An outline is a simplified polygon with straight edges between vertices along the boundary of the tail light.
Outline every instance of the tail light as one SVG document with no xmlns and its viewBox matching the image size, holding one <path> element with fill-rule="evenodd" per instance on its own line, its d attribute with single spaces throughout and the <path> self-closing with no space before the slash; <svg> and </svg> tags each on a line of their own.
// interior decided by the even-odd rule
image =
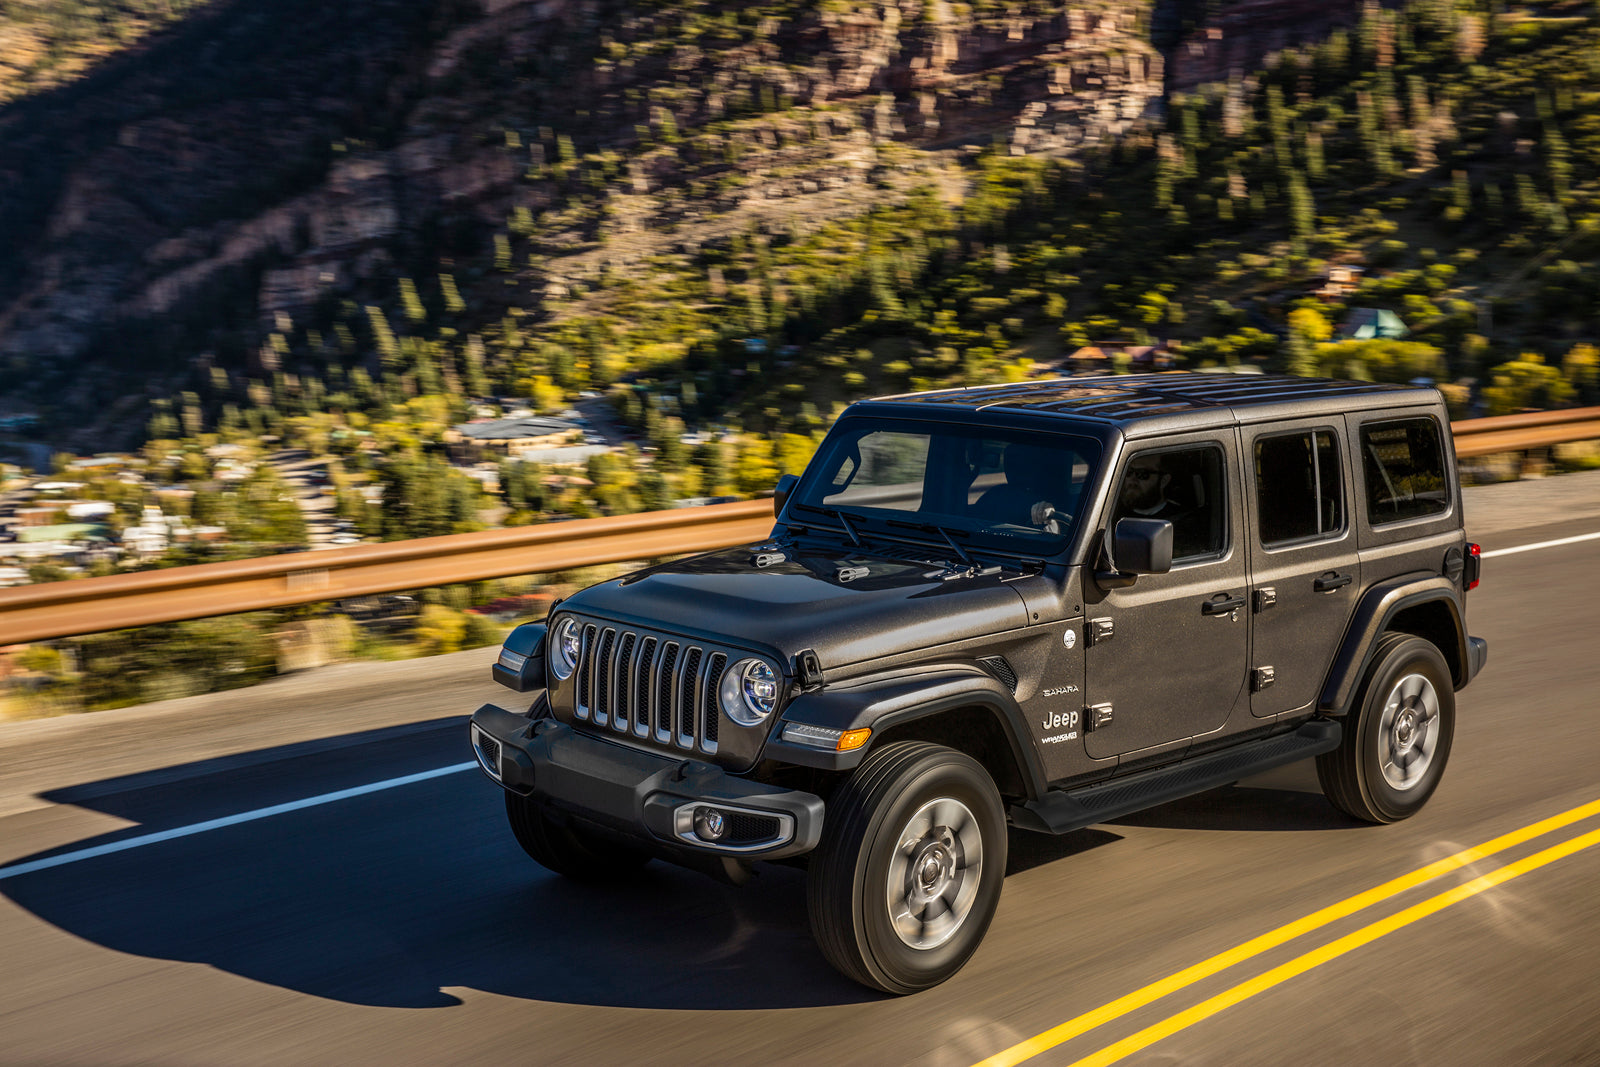
<svg viewBox="0 0 1600 1067">
<path fill-rule="evenodd" d="M 1479 585 L 1481 570 L 1481 549 L 1478 543 L 1470 543 L 1466 546 L 1467 550 L 1463 578 L 1465 591 L 1473 590 Z"/>
</svg>

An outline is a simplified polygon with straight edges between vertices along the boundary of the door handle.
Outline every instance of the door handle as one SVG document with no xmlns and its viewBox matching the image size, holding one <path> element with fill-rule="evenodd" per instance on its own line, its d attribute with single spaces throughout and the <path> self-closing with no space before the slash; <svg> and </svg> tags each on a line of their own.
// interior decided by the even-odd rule
<svg viewBox="0 0 1600 1067">
<path fill-rule="evenodd" d="M 1245 606 L 1246 600 L 1244 596 L 1234 596 L 1224 593 L 1215 595 L 1212 599 L 1202 602 L 1202 614 L 1207 615 L 1216 615 L 1229 614 L 1234 611 Z"/>
<path fill-rule="evenodd" d="M 1329 592 L 1352 583 L 1353 577 L 1348 574 L 1334 574 L 1317 578 L 1314 582 L 1314 591 L 1319 592 Z"/>
</svg>

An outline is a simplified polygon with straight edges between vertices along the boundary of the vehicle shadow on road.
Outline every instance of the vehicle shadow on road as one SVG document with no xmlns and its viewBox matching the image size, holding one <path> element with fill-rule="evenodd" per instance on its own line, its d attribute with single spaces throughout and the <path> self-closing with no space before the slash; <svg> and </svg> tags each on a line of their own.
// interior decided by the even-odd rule
<svg viewBox="0 0 1600 1067">
<path fill-rule="evenodd" d="M 1063 860 L 1101 846 L 1123 840 L 1122 836 L 1097 828 L 1083 829 L 1060 835 L 1053 835 L 1014 828 L 1010 831 L 1008 847 L 1007 877 L 1015 875 L 1059 860 Z"/>
<path fill-rule="evenodd" d="M 1194 830 L 1249 831 L 1299 831 L 1329 829 L 1348 829 L 1362 824 L 1340 812 L 1323 795 L 1295 790 L 1235 785 L 1217 789 L 1116 819 L 1111 825 Z"/>
<path fill-rule="evenodd" d="M 349 1004 L 409 1008 L 448 1007 L 479 991 L 534 1001 L 685 1010 L 765 1009 L 845 1004 L 879 997 L 833 972 L 810 939 L 803 871 L 764 866 L 752 886 L 735 888 L 657 861 L 619 886 L 585 886 L 553 876 L 524 855 L 509 833 L 499 790 L 473 770 L 0 880 L 0 894 L 70 935 L 119 953 L 200 964 L 247 979 Z M 238 771 L 173 781 L 171 771 L 109 791 L 104 782 L 65 791 L 77 806 L 130 821 L 134 826 L 52 851 L 81 849 L 244 810 L 454 763 L 466 749 L 458 727 L 248 768 L 260 781 L 241 788 Z M 341 776 L 305 764 L 341 758 L 356 764 Z"/>
</svg>

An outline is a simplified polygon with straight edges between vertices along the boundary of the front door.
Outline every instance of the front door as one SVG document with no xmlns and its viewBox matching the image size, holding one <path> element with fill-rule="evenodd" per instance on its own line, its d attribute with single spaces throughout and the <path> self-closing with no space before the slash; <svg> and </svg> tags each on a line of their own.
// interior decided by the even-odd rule
<svg viewBox="0 0 1600 1067">
<path fill-rule="evenodd" d="M 1252 518 L 1248 523 L 1254 578 L 1252 593 L 1253 632 L 1251 711 L 1259 717 L 1304 709 L 1314 701 L 1344 634 L 1362 584 L 1355 536 L 1349 517 L 1351 479 L 1342 418 L 1336 417 L 1245 428 L 1241 447 L 1248 460 Z"/>
<path fill-rule="evenodd" d="M 1131 445 L 1125 453 L 1113 484 L 1118 487 L 1100 524 L 1109 530 L 1120 517 L 1166 517 L 1174 526 L 1174 564 L 1169 574 L 1141 575 L 1131 587 L 1101 591 L 1090 572 L 1085 578 L 1086 650 L 1086 748 L 1091 757 L 1125 756 L 1222 729 L 1244 691 L 1249 625 L 1245 548 L 1239 535 L 1243 513 L 1235 431 L 1231 429 Z"/>
</svg>

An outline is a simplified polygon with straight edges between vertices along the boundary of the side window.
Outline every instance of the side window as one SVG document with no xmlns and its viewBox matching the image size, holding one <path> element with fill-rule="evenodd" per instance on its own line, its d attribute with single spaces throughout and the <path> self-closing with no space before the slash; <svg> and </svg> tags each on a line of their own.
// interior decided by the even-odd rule
<svg viewBox="0 0 1600 1067">
<path fill-rule="evenodd" d="M 1330 430 L 1319 430 L 1257 438 L 1254 454 L 1259 536 L 1264 547 L 1337 534 L 1344 526 L 1344 503 L 1336 438 Z"/>
<path fill-rule="evenodd" d="M 1361 447 L 1369 520 L 1374 526 L 1444 513 L 1450 507 L 1450 495 L 1438 424 L 1429 417 L 1377 423 L 1364 424 L 1361 431 Z"/>
<path fill-rule="evenodd" d="M 1209 445 L 1186 449 L 1135 454 L 1125 467 L 1113 518 L 1146 517 L 1170 519 L 1174 527 L 1174 562 L 1196 561 L 1225 552 L 1228 544 L 1227 514 L 1223 454 L 1217 446 Z"/>
</svg>

